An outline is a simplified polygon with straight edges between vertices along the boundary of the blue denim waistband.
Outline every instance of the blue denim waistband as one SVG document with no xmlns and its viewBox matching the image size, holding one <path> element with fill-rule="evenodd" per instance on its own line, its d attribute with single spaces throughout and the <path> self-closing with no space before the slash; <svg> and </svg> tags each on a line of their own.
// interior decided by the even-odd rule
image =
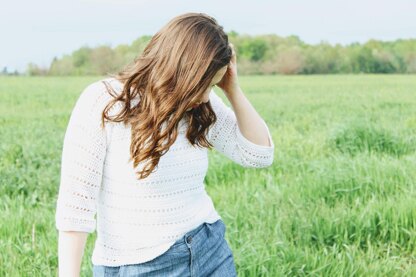
<svg viewBox="0 0 416 277">
<path fill-rule="evenodd" d="M 225 226 L 222 220 L 223 219 L 219 219 L 213 223 L 209 223 L 205 222 L 200 225 L 196 228 L 188 232 L 181 238 L 176 242 L 175 241 L 175 245 L 179 245 L 183 244 L 192 245 L 196 246 L 201 244 L 209 237 L 214 233 L 220 233 L 225 231 Z"/>
</svg>

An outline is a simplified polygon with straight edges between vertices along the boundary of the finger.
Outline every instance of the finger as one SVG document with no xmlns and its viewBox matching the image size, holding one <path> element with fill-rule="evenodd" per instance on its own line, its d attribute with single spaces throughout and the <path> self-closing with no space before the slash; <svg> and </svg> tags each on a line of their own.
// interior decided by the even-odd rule
<svg viewBox="0 0 416 277">
<path fill-rule="evenodd" d="M 232 43 L 229 43 L 230 49 L 231 47 L 232 53 L 231 62 L 235 62 L 236 60 L 236 53 L 234 47 Z"/>
<path fill-rule="evenodd" d="M 235 50 L 234 46 L 230 43 L 230 46 L 232 51 L 232 55 L 235 55 Z"/>
<path fill-rule="evenodd" d="M 232 52 L 231 62 L 234 62 L 235 64 L 236 60 L 236 54 L 234 50 Z"/>
</svg>

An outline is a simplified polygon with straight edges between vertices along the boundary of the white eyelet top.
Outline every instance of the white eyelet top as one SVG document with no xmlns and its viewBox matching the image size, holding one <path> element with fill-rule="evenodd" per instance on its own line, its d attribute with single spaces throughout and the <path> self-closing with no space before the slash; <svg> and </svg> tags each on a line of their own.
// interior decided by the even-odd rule
<svg viewBox="0 0 416 277">
<path fill-rule="evenodd" d="M 60 183 L 56 206 L 55 222 L 57 230 L 67 231 L 98 232 L 92 256 L 92 264 L 98 265 L 116 266 L 146 262 L 162 254 L 184 234 L 205 222 L 211 223 L 221 218 L 215 209 L 212 201 L 205 189 L 204 179 L 208 168 L 208 154 L 206 148 L 193 147 L 185 137 L 186 124 L 180 124 L 179 133 L 175 142 L 160 160 L 156 170 L 143 180 L 137 180 L 136 173 L 143 165 L 133 168 L 133 161 L 129 161 L 129 151 L 131 139 L 131 130 L 122 123 L 108 122 L 103 130 L 100 126 L 101 112 L 112 96 L 108 93 L 102 81 L 106 81 L 117 91 L 121 90 L 123 84 L 113 78 L 106 78 L 90 84 L 82 91 L 72 111 L 66 131 L 62 150 Z M 243 136 L 238 127 L 236 117 L 232 109 L 212 90 L 210 97 L 210 102 L 217 116 L 217 121 L 209 130 L 207 139 L 213 144 L 215 149 L 228 158 L 244 167 L 266 168 L 272 164 L 274 155 L 274 146 L 267 124 L 263 121 L 267 129 L 271 146 L 265 146 L 254 144 Z M 121 106 L 116 104 L 110 111 L 110 115 Z"/>
</svg>

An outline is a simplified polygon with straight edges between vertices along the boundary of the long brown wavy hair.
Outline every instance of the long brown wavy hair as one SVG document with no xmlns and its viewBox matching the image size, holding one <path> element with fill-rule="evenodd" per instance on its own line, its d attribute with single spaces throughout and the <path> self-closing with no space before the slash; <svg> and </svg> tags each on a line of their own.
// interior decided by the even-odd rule
<svg viewBox="0 0 416 277">
<path fill-rule="evenodd" d="M 177 138 L 179 121 L 183 118 L 188 126 L 186 137 L 192 145 L 211 149 L 213 146 L 206 138 L 210 126 L 215 123 L 217 119 L 210 102 L 202 103 L 196 108 L 187 111 L 192 105 L 199 103 L 204 94 L 210 86 L 213 78 L 220 69 L 229 64 L 232 54 L 227 35 L 214 18 L 204 13 L 185 13 L 172 19 L 153 36 L 141 55 L 135 58 L 133 62 L 116 74 L 109 74 L 124 84 L 120 95 L 112 93 L 113 89 L 106 84 L 107 89 L 113 98 L 105 108 L 102 114 L 102 127 L 105 120 L 127 124 L 131 124 L 131 130 L 130 161 L 134 160 L 134 168 L 142 161 L 147 161 L 142 171 L 137 172 L 139 179 L 143 179 L 153 172 L 159 161 L 161 156 L 165 154 Z M 109 116 L 108 111 L 119 101 L 123 103 L 121 111 L 113 116 Z M 137 97 L 141 100 L 136 105 L 132 105 L 131 101 Z"/>
</svg>

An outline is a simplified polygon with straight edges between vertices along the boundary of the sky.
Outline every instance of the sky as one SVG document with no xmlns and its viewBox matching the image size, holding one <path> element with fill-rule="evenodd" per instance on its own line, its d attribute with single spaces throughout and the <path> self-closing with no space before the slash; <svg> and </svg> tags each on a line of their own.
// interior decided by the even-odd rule
<svg viewBox="0 0 416 277">
<path fill-rule="evenodd" d="M 129 44 L 141 35 L 153 35 L 172 18 L 185 12 L 202 12 L 214 17 L 226 32 L 233 30 L 241 34 L 255 35 L 262 34 L 275 34 L 281 36 L 297 35 L 305 42 L 315 44 L 323 41 L 333 44 L 339 43 L 344 45 L 355 42 L 363 43 L 370 39 L 389 40 L 416 38 L 416 1 L 412 0 L 312 0 L 288 0 L 284 1 L 274 0 L 212 0 L 208 1 L 196 0 L 178 0 L 174 1 L 148 0 L 25 0 L 3 0 L 0 5 L 0 32 L 2 39 L 0 45 L 0 70 L 7 66 L 9 72 L 16 70 L 23 72 L 31 61 L 42 67 L 49 67 L 53 58 L 69 54 L 83 46 L 95 47 L 101 45 L 107 45 L 114 47 L 120 44 Z"/>
</svg>

